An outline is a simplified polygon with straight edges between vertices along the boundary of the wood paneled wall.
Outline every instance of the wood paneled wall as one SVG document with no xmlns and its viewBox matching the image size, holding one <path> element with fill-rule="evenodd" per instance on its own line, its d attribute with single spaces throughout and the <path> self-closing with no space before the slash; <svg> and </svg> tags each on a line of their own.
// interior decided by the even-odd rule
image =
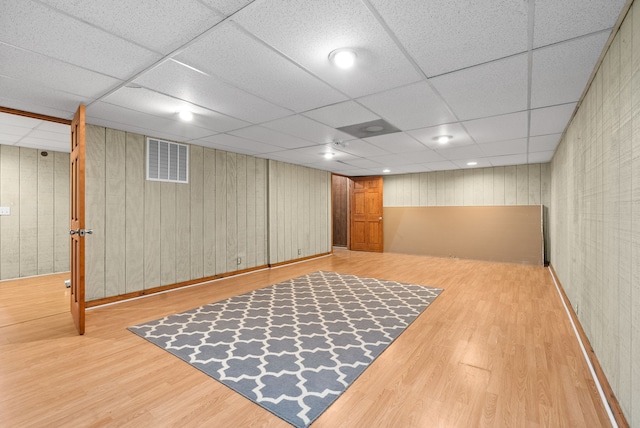
<svg viewBox="0 0 640 428">
<path fill-rule="evenodd" d="M 566 132 L 551 163 L 552 203 L 550 231 L 553 243 L 551 261 L 631 427 L 640 425 L 640 295 L 640 5 L 636 2 L 632 7 L 604 58 L 582 103 Z"/>
<path fill-rule="evenodd" d="M 87 227 L 95 231 L 87 240 L 86 287 L 87 301 L 264 265 L 268 263 L 267 246 L 267 160 L 190 145 L 190 172 L 188 184 L 147 181 L 145 170 L 145 136 L 87 125 Z"/>
<path fill-rule="evenodd" d="M 69 271 L 69 154 L 49 151 L 46 157 L 39 155 L 41 150 L 0 145 L 0 206 L 10 207 L 12 213 L 8 216 L 0 216 L 0 279 L 9 279 L 58 272 Z"/>
<path fill-rule="evenodd" d="M 493 206 L 516 205 L 544 205 L 543 217 L 545 250 L 545 260 L 549 260 L 550 255 L 551 237 L 547 226 L 550 204 L 550 190 L 551 176 L 549 163 L 432 172 L 384 176 L 384 199 L 383 203 L 385 207 L 419 206 Z"/>
<path fill-rule="evenodd" d="M 550 179 L 549 164 L 537 164 L 431 172 L 384 176 L 384 206 L 491 206 L 514 205 L 548 205 L 550 201 Z"/>
<path fill-rule="evenodd" d="M 331 172 L 270 160 L 269 165 L 269 262 L 273 264 L 331 251 Z"/>
</svg>

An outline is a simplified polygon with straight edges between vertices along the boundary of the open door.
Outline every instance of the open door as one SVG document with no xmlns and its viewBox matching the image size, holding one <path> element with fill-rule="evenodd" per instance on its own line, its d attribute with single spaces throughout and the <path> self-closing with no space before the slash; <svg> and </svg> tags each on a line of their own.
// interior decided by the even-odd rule
<svg viewBox="0 0 640 428">
<path fill-rule="evenodd" d="M 383 181 L 382 177 L 352 177 L 353 185 L 351 190 L 350 241 L 350 249 L 360 251 L 383 252 L 383 201 L 382 197 L 383 187 Z"/>
<path fill-rule="evenodd" d="M 70 212 L 71 216 L 70 227 L 71 252 L 70 257 L 71 287 L 70 304 L 72 316 L 79 334 L 84 334 L 85 328 L 85 247 L 84 243 L 85 229 L 85 105 L 80 105 L 71 123 L 70 188 Z"/>
</svg>

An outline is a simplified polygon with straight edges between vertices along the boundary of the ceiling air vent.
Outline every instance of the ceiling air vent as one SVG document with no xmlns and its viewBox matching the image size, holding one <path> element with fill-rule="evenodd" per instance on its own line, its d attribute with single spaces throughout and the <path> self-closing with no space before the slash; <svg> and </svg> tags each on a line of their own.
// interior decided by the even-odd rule
<svg viewBox="0 0 640 428">
<path fill-rule="evenodd" d="M 349 134 L 357 138 L 364 138 L 371 137 L 393 133 L 400 132 L 400 130 L 389 123 L 382 119 L 378 119 L 373 121 L 350 125 L 342 127 L 336 129 Z"/>
<path fill-rule="evenodd" d="M 147 180 L 183 183 L 188 183 L 188 146 L 184 144 L 180 144 L 151 138 L 147 138 Z"/>
</svg>

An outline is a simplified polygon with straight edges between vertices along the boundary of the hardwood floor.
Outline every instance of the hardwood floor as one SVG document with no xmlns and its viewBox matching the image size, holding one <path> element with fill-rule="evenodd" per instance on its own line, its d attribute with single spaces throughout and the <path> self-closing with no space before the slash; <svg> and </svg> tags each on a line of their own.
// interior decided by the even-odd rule
<svg viewBox="0 0 640 428">
<path fill-rule="evenodd" d="M 611 426 L 547 268 L 380 253 L 360 253 L 337 249 L 332 256 L 231 278 L 87 311 L 87 334 L 77 337 L 69 312 L 49 309 L 40 301 L 38 288 L 54 283 L 58 294 L 65 298 L 64 278 L 56 276 L 0 283 L 0 427 L 128 427 L 290 427 L 287 423 L 163 350 L 127 331 L 125 327 L 222 299 L 320 269 L 440 287 L 446 290 L 365 372 L 311 427 L 466 427 Z M 4 297 L 17 291 L 36 302 L 31 307 Z"/>
</svg>

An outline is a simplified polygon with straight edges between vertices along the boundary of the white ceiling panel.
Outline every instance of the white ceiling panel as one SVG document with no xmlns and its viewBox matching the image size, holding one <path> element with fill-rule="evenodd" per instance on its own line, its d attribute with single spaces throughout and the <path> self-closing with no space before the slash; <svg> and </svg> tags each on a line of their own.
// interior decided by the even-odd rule
<svg viewBox="0 0 640 428">
<path fill-rule="evenodd" d="M 505 166 L 525 164 L 527 163 L 527 154 L 518 154 L 514 155 L 497 156 L 485 158 L 485 160 L 490 162 L 494 166 Z"/>
<path fill-rule="evenodd" d="M 316 145 L 314 143 L 314 142 L 279 132 L 275 130 L 259 126 L 252 126 L 245 128 L 230 132 L 231 134 L 236 136 L 261 142 L 282 148 L 287 148 L 291 149 Z"/>
<path fill-rule="evenodd" d="M 348 101 L 335 104 L 305 112 L 303 115 L 334 128 L 337 128 L 355 124 L 368 122 L 380 119 L 378 116 L 354 101 Z"/>
<path fill-rule="evenodd" d="M 216 133 L 209 129 L 201 128 L 190 123 L 155 116 L 107 103 L 103 102 L 97 102 L 87 107 L 87 123 L 99 125 L 101 124 L 100 120 L 105 120 L 112 124 L 120 124 L 114 128 L 133 132 L 137 132 L 132 129 L 144 129 L 143 135 L 152 136 L 174 140 L 183 141 L 202 138 Z"/>
<path fill-rule="evenodd" d="M 419 80 L 421 77 L 362 2 L 355 0 L 286 0 L 277 2 L 258 2 L 236 14 L 233 19 L 250 32 L 338 89 L 353 97 L 358 97 Z M 333 50 L 346 47 L 354 49 L 358 55 L 356 66 L 349 70 L 336 69 L 327 58 Z"/>
<path fill-rule="evenodd" d="M 66 62 L 121 79 L 125 79 L 134 73 L 141 70 L 159 59 L 160 55 L 133 43 L 112 35 L 83 22 L 56 11 L 34 1 L 26 0 L 4 0 L 2 6 L 2 25 L 0 25 L 0 41 Z"/>
<path fill-rule="evenodd" d="M 534 48 L 573 38 L 612 27 L 619 15 L 626 0 L 535 0 Z"/>
<path fill-rule="evenodd" d="M 350 135 L 300 115 L 295 115 L 262 124 L 264 126 L 291 135 L 321 144 L 330 143 L 337 140 L 341 141 L 355 139 Z"/>
<path fill-rule="evenodd" d="M 520 112 L 510 114 L 475 120 L 464 122 L 464 125 L 472 138 L 478 143 L 484 143 L 511 140 L 527 137 L 527 124 L 528 116 L 527 112 Z"/>
<path fill-rule="evenodd" d="M 225 23 L 205 37 L 189 47 L 175 58 L 182 62 L 220 78 L 224 81 L 276 104 L 294 111 L 300 112 L 345 100 L 346 96 L 337 91 L 262 43 L 253 38 L 230 23 Z"/>
<path fill-rule="evenodd" d="M 530 153 L 528 156 L 528 162 L 526 163 L 545 163 L 550 162 L 553 156 L 554 152 L 553 150 L 549 151 L 539 152 L 534 153 Z"/>
<path fill-rule="evenodd" d="M 452 170 L 459 169 L 459 167 L 454 163 L 450 161 L 445 161 L 441 162 L 436 162 L 424 164 L 427 169 L 427 170 L 436 171 Z"/>
<path fill-rule="evenodd" d="M 462 146 L 474 144 L 474 142 L 467 133 L 463 126 L 459 123 L 451 123 L 432 127 L 419 129 L 407 132 L 427 147 L 434 149 Z M 441 144 L 436 140 L 441 136 L 448 136 L 452 138 L 445 144 Z"/>
<path fill-rule="evenodd" d="M 580 97 L 585 87 L 603 48 L 609 36 L 609 32 L 602 32 L 592 35 L 547 47 L 534 50 L 533 56 L 531 107 L 534 108 L 576 102 Z"/>
<path fill-rule="evenodd" d="M 72 111 L 44 106 L 39 105 L 36 103 L 26 100 L 20 100 L 7 98 L 0 92 L 0 106 L 6 107 L 18 110 L 51 116 L 70 120 L 72 118 L 77 107 Z M 0 85 L 0 90 L 3 88 Z M 19 115 L 14 117 L 20 117 Z"/>
<path fill-rule="evenodd" d="M 215 78 L 191 69 L 173 61 L 167 61 L 134 81 L 134 83 L 151 89 L 224 114 L 253 123 L 259 123 L 271 120 L 291 114 L 292 112 L 261 99 L 224 83 Z"/>
<path fill-rule="evenodd" d="M 448 160 L 436 151 L 429 149 L 411 153 L 404 155 L 409 159 L 415 164 L 420 163 L 427 163 L 443 161 Z"/>
<path fill-rule="evenodd" d="M 169 120 L 178 120 L 178 111 L 185 109 L 191 111 L 194 116 L 193 120 L 190 124 L 199 127 L 219 132 L 224 132 L 248 126 L 250 123 L 201 107 L 192 104 L 182 100 L 143 88 L 123 87 L 102 99 L 102 101 Z"/>
<path fill-rule="evenodd" d="M 223 150 L 246 154 L 259 155 L 272 152 L 281 151 L 281 147 L 271 145 L 227 134 L 218 134 L 216 135 L 197 140 L 189 141 L 193 144 L 200 144 L 207 147 L 216 148 Z"/>
<path fill-rule="evenodd" d="M 528 54 L 522 54 L 444 75 L 430 80 L 435 87 L 460 120 L 465 120 L 503 114 L 515 111 L 525 110 L 527 106 L 528 80 Z"/>
<path fill-rule="evenodd" d="M 212 10 L 196 0 L 182 0 L 178 2 L 170 0 L 120 0 L 98 1 L 40 0 L 51 6 L 83 21 L 154 51 L 166 54 L 181 46 L 222 20 L 222 17 Z"/>
<path fill-rule="evenodd" d="M 356 158 L 358 159 L 354 159 L 346 161 L 346 163 L 352 166 L 359 168 L 375 169 L 382 170 L 382 165 L 378 162 L 370 159 Z"/>
<path fill-rule="evenodd" d="M 253 2 L 255 0 L 201 0 L 201 2 L 214 9 L 220 12 L 225 16 L 231 15 L 248 4 Z"/>
<path fill-rule="evenodd" d="M 6 134 L 0 131 L 0 144 L 5 145 L 11 145 L 15 144 L 19 142 L 21 138 L 22 137 L 18 135 Z"/>
<path fill-rule="evenodd" d="M 529 153 L 551 151 L 555 151 L 560 140 L 563 134 L 559 133 L 560 134 L 554 134 L 532 137 L 529 138 L 529 142 L 528 149 Z"/>
<path fill-rule="evenodd" d="M 357 156 L 366 157 L 374 156 L 379 155 L 389 154 L 389 152 L 378 147 L 366 141 L 359 139 L 347 141 L 346 143 L 346 147 L 339 147 L 340 150 Z"/>
<path fill-rule="evenodd" d="M 63 112 L 75 111 L 80 103 L 87 102 L 86 98 L 73 94 L 52 89 L 24 80 L 0 76 L 0 93 L 4 97 L 18 101 L 20 103 L 29 103 L 34 106 L 38 106 L 38 108 L 32 108 L 30 111 L 43 114 L 50 114 L 42 111 L 41 107 L 52 109 L 57 112 L 54 116 L 61 117 L 67 117 Z M 4 106 L 11 107 L 10 105 L 2 104 Z"/>
<path fill-rule="evenodd" d="M 429 77 L 527 51 L 527 22 L 528 2 L 507 0 L 429 0 L 413 0 L 398 2 L 383 0 L 370 0 L 412 56 Z"/>
<path fill-rule="evenodd" d="M 417 83 L 366 97 L 359 99 L 358 101 L 395 126 L 403 130 L 409 130 L 427 127 L 445 123 L 456 122 L 456 120 L 447 107 L 425 81 Z"/>
<path fill-rule="evenodd" d="M 369 143 L 389 153 L 397 154 L 402 153 L 410 153 L 425 150 L 425 146 L 407 134 L 403 133 L 392 133 L 364 139 Z"/>
<path fill-rule="evenodd" d="M 19 143 L 20 146 L 23 147 L 45 150 L 49 150 L 61 152 L 70 152 L 70 137 L 65 141 L 58 141 L 47 139 L 36 138 L 31 136 L 26 137 L 21 139 Z"/>
<path fill-rule="evenodd" d="M 56 60 L 49 57 L 20 49 L 0 43 L 0 59 L 11 58 L 10 60 L 0 60 L 0 74 L 8 77 L 27 80 L 52 89 L 71 93 L 91 99 L 95 99 L 102 94 L 122 83 L 122 81 Z"/>
<path fill-rule="evenodd" d="M 28 137 L 32 138 L 36 138 L 42 140 L 46 140 L 57 143 L 66 144 L 70 144 L 70 125 L 59 125 L 65 127 L 66 127 L 66 133 L 51 132 L 37 128 L 33 130 L 29 133 Z"/>
<path fill-rule="evenodd" d="M 530 135 L 532 136 L 559 133 L 563 132 L 576 107 L 576 103 L 571 103 L 562 105 L 532 110 L 531 115 Z"/>
<path fill-rule="evenodd" d="M 483 154 L 490 157 L 495 156 L 519 154 L 527 154 L 527 138 L 522 138 L 520 139 L 480 144 L 481 149 Z"/>
<path fill-rule="evenodd" d="M 381 171 L 378 169 L 364 169 L 357 168 L 353 169 L 346 169 L 340 172 L 342 174 L 350 176 L 369 176 L 380 175 Z"/>
<path fill-rule="evenodd" d="M 470 158 L 466 159 L 462 159 L 453 161 L 456 166 L 461 169 L 471 169 L 491 167 L 492 165 L 490 161 L 486 158 Z M 471 161 L 472 165 L 468 165 Z"/>
<path fill-rule="evenodd" d="M 331 171 L 342 174 L 345 171 L 353 168 L 351 166 L 336 160 L 325 160 L 321 161 L 307 164 L 305 166 L 312 168 L 324 170 Z"/>
<path fill-rule="evenodd" d="M 481 150 L 479 145 L 471 145 L 467 146 L 459 147 L 454 147 L 442 149 L 438 149 L 437 151 L 441 156 L 447 160 L 456 160 L 478 158 L 484 157 L 484 153 Z"/>
<path fill-rule="evenodd" d="M 405 153 L 400 154 L 391 154 L 380 156 L 372 156 L 368 158 L 386 167 L 391 169 L 406 165 L 415 164 L 416 162 L 409 156 Z"/>
<path fill-rule="evenodd" d="M 0 121 L 1 126 L 0 131 L 7 139 L 10 136 L 18 139 L 27 135 L 32 131 L 32 128 L 28 126 L 17 126 L 10 124 L 5 124 Z M 4 113 L 0 113 L 2 116 L 7 115 Z"/>
</svg>

